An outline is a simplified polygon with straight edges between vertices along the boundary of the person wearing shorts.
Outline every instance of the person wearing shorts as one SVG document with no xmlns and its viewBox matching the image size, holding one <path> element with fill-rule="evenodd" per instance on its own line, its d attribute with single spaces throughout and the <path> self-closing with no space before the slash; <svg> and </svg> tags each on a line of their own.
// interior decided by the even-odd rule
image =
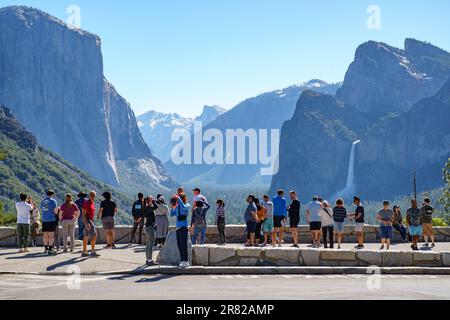
<svg viewBox="0 0 450 320">
<path fill-rule="evenodd" d="M 58 225 L 56 217 L 57 209 L 57 202 L 53 198 L 55 193 L 52 189 L 47 192 L 47 197 L 41 202 L 40 207 L 42 214 L 42 230 L 44 234 L 43 239 L 45 249 L 45 253 L 52 255 L 56 254 L 53 248 L 55 237 L 54 239 L 56 229 Z"/>
<path fill-rule="evenodd" d="M 425 198 L 421 210 L 423 235 L 425 243 L 424 245 L 425 247 L 429 247 L 428 239 L 430 236 L 431 240 L 432 244 L 431 243 L 431 248 L 435 248 L 435 241 L 432 222 L 432 215 L 434 210 L 432 206 L 430 205 L 431 201 L 429 198 Z"/>
<path fill-rule="evenodd" d="M 272 199 L 274 216 L 274 235 L 279 247 L 280 247 L 283 240 L 284 230 L 284 225 L 286 221 L 287 217 L 287 203 L 284 197 L 284 190 L 277 190 L 277 196 Z"/>
<path fill-rule="evenodd" d="M 341 249 L 341 245 L 344 231 L 345 220 L 347 216 L 347 212 L 345 206 L 344 208 L 344 203 L 343 199 L 340 198 L 336 200 L 336 205 L 333 209 L 333 219 L 335 224 L 334 228 L 337 235 L 338 250 L 339 249 Z"/>
<path fill-rule="evenodd" d="M 411 198 L 411 207 L 407 209 L 406 218 L 407 222 L 409 226 L 409 232 L 412 238 L 412 243 L 411 247 L 414 251 L 418 251 L 418 243 L 419 239 L 422 234 L 422 216 L 421 211 L 418 207 L 417 205 L 417 201 L 414 197 L 412 200 Z"/>
<path fill-rule="evenodd" d="M 355 196 L 353 202 L 356 206 L 354 214 L 355 226 L 355 230 L 357 237 L 358 244 L 355 248 L 359 250 L 364 248 L 364 222 L 365 224 L 364 215 L 365 215 L 364 208 L 361 203 L 361 201 L 359 197 Z"/>
<path fill-rule="evenodd" d="M 390 203 L 386 199 L 383 203 L 383 207 L 378 213 L 376 218 L 380 223 L 380 228 L 381 246 L 380 250 L 384 249 L 386 243 L 386 249 L 389 250 L 393 233 L 392 225 L 394 218 L 394 211 L 389 207 Z"/>
<path fill-rule="evenodd" d="M 300 207 L 301 205 L 299 200 L 298 199 L 297 194 L 295 191 L 291 191 L 290 194 L 290 198 L 292 202 L 289 207 L 288 210 L 289 219 L 290 225 L 290 231 L 291 231 L 294 244 L 291 246 L 297 248 L 299 247 L 298 232 L 298 226 L 300 222 Z"/>
<path fill-rule="evenodd" d="M 312 238 L 312 244 L 314 248 L 319 248 L 320 246 L 321 219 L 320 214 L 321 209 L 322 211 L 322 203 L 319 202 L 319 196 L 314 196 L 312 201 L 308 204 L 306 212 L 306 216 L 307 222 L 310 226 L 310 230 Z"/>
<path fill-rule="evenodd" d="M 262 205 L 266 210 L 266 218 L 263 224 L 263 228 L 264 240 L 263 246 L 266 246 L 268 243 L 269 234 L 271 237 L 272 245 L 276 247 L 276 242 L 274 232 L 274 228 L 273 207 L 273 203 L 269 200 L 269 196 L 264 194 L 263 199 Z"/>
<path fill-rule="evenodd" d="M 82 209 L 83 220 L 85 227 L 84 232 L 82 257 L 95 257 L 93 258 L 100 256 L 95 252 L 95 247 L 97 235 L 96 229 L 94 224 L 95 208 L 95 204 L 96 192 L 91 191 L 89 195 L 89 199 L 84 202 Z M 89 239 L 91 246 L 91 253 L 89 254 L 87 250 L 87 246 Z"/>
<path fill-rule="evenodd" d="M 111 192 L 104 192 L 102 195 L 104 199 L 101 203 L 100 208 L 98 214 L 98 219 L 101 219 L 103 227 L 105 231 L 106 240 L 107 244 L 106 243 L 105 249 L 116 249 L 115 242 L 115 231 L 114 233 L 115 224 L 114 217 L 118 210 L 115 202 L 111 200 Z"/>
</svg>

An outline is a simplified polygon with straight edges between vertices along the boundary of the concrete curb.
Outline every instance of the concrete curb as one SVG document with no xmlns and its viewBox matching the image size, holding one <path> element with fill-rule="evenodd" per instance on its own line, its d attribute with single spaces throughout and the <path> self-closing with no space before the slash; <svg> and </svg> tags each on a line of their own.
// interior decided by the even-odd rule
<svg viewBox="0 0 450 320">
<path fill-rule="evenodd" d="M 131 270 L 121 270 L 101 272 L 82 272 L 81 276 L 103 276 L 126 275 L 348 275 L 371 275 L 376 271 L 372 268 L 364 267 L 207 267 L 195 266 L 185 269 L 168 266 L 157 266 L 153 267 Z M 440 267 L 383 267 L 378 269 L 380 274 L 393 275 L 450 275 L 450 268 Z M 73 275 L 73 273 L 63 272 L 13 272 L 7 271 L 5 272 L 0 270 L 0 275 L 26 275 L 49 276 L 62 276 Z"/>
</svg>

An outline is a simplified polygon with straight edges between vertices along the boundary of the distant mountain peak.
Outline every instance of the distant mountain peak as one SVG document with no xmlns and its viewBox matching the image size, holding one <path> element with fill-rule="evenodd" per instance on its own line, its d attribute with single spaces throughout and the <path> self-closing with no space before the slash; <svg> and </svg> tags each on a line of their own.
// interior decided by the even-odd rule
<svg viewBox="0 0 450 320">
<path fill-rule="evenodd" d="M 30 6 L 20 5 L 15 5 L 13 6 L 7 6 L 0 9 L 0 16 L 4 14 L 13 14 L 18 17 L 19 20 L 23 22 L 23 23 L 28 29 L 34 24 L 36 20 L 41 19 L 52 22 L 68 29 L 83 36 L 92 37 L 100 47 L 101 45 L 101 40 L 99 36 L 88 31 L 81 29 L 72 27 L 64 21 L 41 10 Z"/>
</svg>

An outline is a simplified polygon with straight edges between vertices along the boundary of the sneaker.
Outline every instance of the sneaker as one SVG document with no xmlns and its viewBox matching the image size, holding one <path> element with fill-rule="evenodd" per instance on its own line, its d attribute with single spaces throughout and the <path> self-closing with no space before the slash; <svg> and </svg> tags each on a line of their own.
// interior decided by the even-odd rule
<svg viewBox="0 0 450 320">
<path fill-rule="evenodd" d="M 112 249 L 116 249 L 117 248 L 115 244 L 112 244 L 111 248 L 112 246 Z"/>
<path fill-rule="evenodd" d="M 49 249 L 46 248 L 44 251 L 44 254 L 48 254 Z"/>
<path fill-rule="evenodd" d="M 89 253 L 87 252 L 82 252 L 81 257 L 89 257 Z"/>
<path fill-rule="evenodd" d="M 364 249 L 364 245 L 357 245 L 355 248 L 358 250 L 363 249 Z"/>
<path fill-rule="evenodd" d="M 429 245 L 430 244 L 426 243 L 425 242 L 424 247 L 429 247 Z"/>
<path fill-rule="evenodd" d="M 417 246 L 413 246 L 413 251 L 419 251 L 419 248 Z"/>
<path fill-rule="evenodd" d="M 147 260 L 146 262 L 146 266 L 151 266 L 155 265 L 155 262 L 152 260 Z"/>
<path fill-rule="evenodd" d="M 67 253 L 68 251 L 68 249 L 64 249 L 63 252 L 63 253 Z"/>
<path fill-rule="evenodd" d="M 96 258 L 100 257 L 100 255 L 94 251 L 93 252 L 92 251 L 90 255 L 92 258 Z"/>
<path fill-rule="evenodd" d="M 379 250 L 384 250 L 385 247 L 383 246 L 381 246 Z"/>
<path fill-rule="evenodd" d="M 111 249 L 112 247 L 112 245 L 108 244 L 105 246 L 104 245 L 104 249 Z"/>
<path fill-rule="evenodd" d="M 435 248 L 435 243 L 432 243 L 431 248 Z"/>
<path fill-rule="evenodd" d="M 51 249 L 48 250 L 48 255 L 56 255 L 57 253 L 55 250 Z"/>
<path fill-rule="evenodd" d="M 190 263 L 186 261 L 182 263 L 184 264 L 183 265 L 182 268 L 186 268 L 190 267 Z"/>
<path fill-rule="evenodd" d="M 295 244 L 290 247 L 294 248 L 299 248 L 298 244 Z"/>
</svg>

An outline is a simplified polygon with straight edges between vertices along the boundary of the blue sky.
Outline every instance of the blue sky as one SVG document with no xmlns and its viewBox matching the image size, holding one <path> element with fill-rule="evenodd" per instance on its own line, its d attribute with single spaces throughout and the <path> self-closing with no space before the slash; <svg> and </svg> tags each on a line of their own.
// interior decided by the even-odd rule
<svg viewBox="0 0 450 320">
<path fill-rule="evenodd" d="M 66 21 L 69 16 L 66 12 L 68 5 L 78 5 L 81 11 L 81 27 L 102 37 L 105 75 L 131 104 L 137 115 L 151 109 L 165 112 L 176 112 L 186 116 L 196 116 L 205 104 L 216 104 L 229 109 L 242 100 L 258 94 L 316 78 L 331 82 L 341 81 L 358 45 L 369 40 L 382 41 L 401 48 L 406 37 L 425 40 L 450 51 L 450 1 L 446 0 L 317 0 L 313 1 L 293 0 L 120 0 L 42 0 L 16 1 L 0 0 L 0 6 L 13 5 L 28 5 L 39 8 Z M 367 29 L 367 9 L 369 5 L 377 5 L 381 10 L 381 30 Z"/>
</svg>

